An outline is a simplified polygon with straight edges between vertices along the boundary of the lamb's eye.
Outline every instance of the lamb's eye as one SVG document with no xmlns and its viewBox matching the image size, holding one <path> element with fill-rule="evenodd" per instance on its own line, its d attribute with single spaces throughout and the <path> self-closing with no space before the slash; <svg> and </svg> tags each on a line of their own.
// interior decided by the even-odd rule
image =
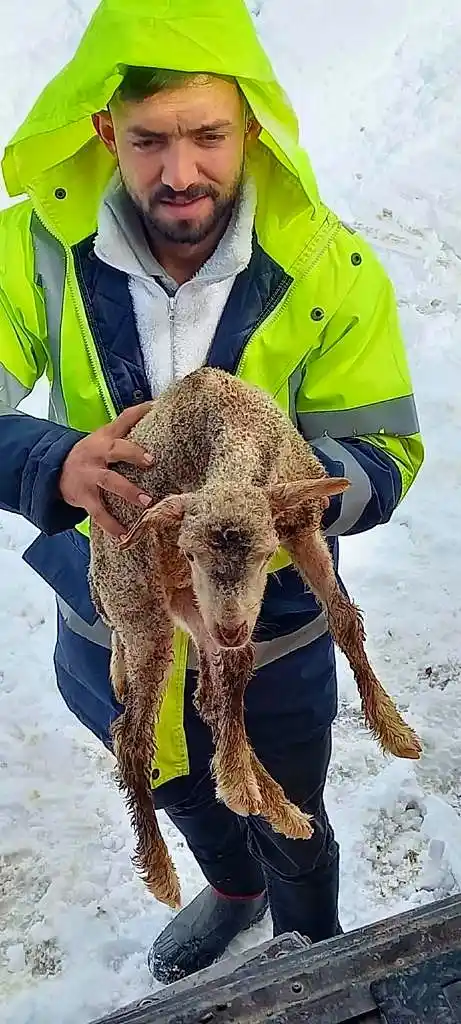
<svg viewBox="0 0 461 1024">
<path fill-rule="evenodd" d="M 194 561 L 194 556 L 192 552 L 188 551 L 184 551 L 185 556 L 190 563 L 193 563 Z"/>
</svg>

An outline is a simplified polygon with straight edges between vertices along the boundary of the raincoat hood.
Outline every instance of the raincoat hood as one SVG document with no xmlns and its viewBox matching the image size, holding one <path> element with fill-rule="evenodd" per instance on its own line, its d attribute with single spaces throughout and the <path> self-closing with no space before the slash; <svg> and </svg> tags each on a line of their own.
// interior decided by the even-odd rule
<svg viewBox="0 0 461 1024">
<path fill-rule="evenodd" d="M 315 207 L 318 197 L 316 184 L 307 155 L 298 143 L 298 122 L 289 101 L 276 79 L 269 60 L 259 41 L 250 15 L 243 0 L 103 0 L 95 12 L 73 58 L 46 87 L 6 148 L 1 165 L 8 195 L 36 194 L 40 182 L 51 168 L 59 169 L 62 186 L 83 176 L 88 190 L 88 176 L 98 192 L 113 170 L 113 161 L 95 134 L 90 115 L 106 106 L 122 80 L 127 66 L 161 67 L 176 70 L 222 74 L 236 78 L 262 128 L 258 149 L 264 148 L 294 176 L 311 205 Z"/>
</svg>

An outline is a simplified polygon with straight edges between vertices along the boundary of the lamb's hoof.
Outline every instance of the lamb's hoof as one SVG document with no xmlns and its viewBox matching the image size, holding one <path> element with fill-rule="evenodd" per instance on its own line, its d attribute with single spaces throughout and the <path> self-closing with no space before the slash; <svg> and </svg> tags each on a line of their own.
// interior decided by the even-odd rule
<svg viewBox="0 0 461 1024">
<path fill-rule="evenodd" d="M 239 784 L 223 787 L 220 783 L 217 787 L 216 794 L 218 799 L 225 803 L 227 807 L 239 816 L 260 815 L 262 808 L 262 797 L 256 782 L 247 785 Z"/>
<path fill-rule="evenodd" d="M 422 746 L 418 741 L 414 741 L 410 743 L 401 747 L 401 749 L 397 750 L 395 756 L 406 759 L 419 760 L 421 757 L 423 750 Z"/>
<path fill-rule="evenodd" d="M 270 822 L 275 831 L 279 832 L 287 838 L 292 839 L 303 839 L 308 840 L 312 837 L 314 830 L 311 816 L 304 813 L 294 806 L 285 808 L 282 815 L 278 816 L 276 820 Z"/>
<path fill-rule="evenodd" d="M 406 759 L 416 760 L 420 759 L 423 749 L 421 742 L 415 732 L 408 727 L 400 734 L 394 734 L 387 743 L 385 749 L 390 753 L 399 758 Z"/>
<path fill-rule="evenodd" d="M 308 840 L 312 838 L 314 831 L 311 818 L 303 814 L 302 816 L 293 821 L 293 826 L 290 830 L 289 838 L 298 839 L 303 839 Z"/>
</svg>

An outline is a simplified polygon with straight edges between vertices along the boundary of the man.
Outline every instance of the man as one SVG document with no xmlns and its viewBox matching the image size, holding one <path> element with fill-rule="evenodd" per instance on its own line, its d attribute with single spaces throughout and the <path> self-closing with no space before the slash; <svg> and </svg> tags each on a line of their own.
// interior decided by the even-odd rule
<svg viewBox="0 0 461 1024">
<path fill-rule="evenodd" d="M 71 711 L 110 748 L 110 723 L 119 712 L 109 683 L 109 638 L 88 593 L 88 513 L 116 538 L 122 530 L 104 507 L 104 491 L 118 493 L 141 509 L 151 500 L 109 467 L 119 459 L 146 466 L 144 453 L 125 438 L 153 395 L 204 362 L 236 373 L 270 392 L 311 442 L 329 473 L 348 476 L 353 486 L 325 510 L 324 526 L 337 566 L 339 537 L 386 523 L 416 477 L 423 451 L 392 288 L 374 254 L 321 201 L 306 154 L 297 144 L 297 121 L 258 42 L 243 0 L 180 0 L 156 7 L 155 0 L 102 0 L 71 64 L 48 86 L 6 150 L 2 168 L 9 194 L 29 196 L 1 216 L 1 397 L 4 403 L 0 440 L 2 506 L 28 518 L 41 532 L 24 557 L 56 590 L 58 611 L 55 664 L 58 686 Z M 210 776 L 211 736 L 192 708 L 195 676 L 180 636 L 158 727 L 159 754 L 152 768 L 153 798 L 182 832 L 209 885 L 173 920 L 151 949 L 150 968 L 162 982 L 188 974 L 218 958 L 233 937 L 262 917 L 269 903 L 275 933 L 298 930 L 315 942 L 338 934 L 338 848 L 322 802 L 337 703 L 334 652 L 325 617 L 290 565 L 280 559 L 272 567 L 256 635 L 258 668 L 246 696 L 246 724 L 255 751 L 291 799 L 315 816 L 315 835 L 309 842 L 285 840 L 258 818 L 242 820 L 216 801 Z M 45 371 L 51 381 L 48 421 L 17 413 L 16 407 Z"/>
</svg>

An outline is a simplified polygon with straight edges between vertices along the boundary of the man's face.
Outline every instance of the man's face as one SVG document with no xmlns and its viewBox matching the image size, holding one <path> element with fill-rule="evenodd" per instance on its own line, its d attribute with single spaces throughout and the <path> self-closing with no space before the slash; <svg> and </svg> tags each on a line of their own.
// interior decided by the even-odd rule
<svg viewBox="0 0 461 1024">
<path fill-rule="evenodd" d="M 117 157 L 122 179 L 128 192 L 150 231 L 172 242 L 196 244 L 202 241 L 228 218 L 238 190 L 242 175 L 245 134 L 245 114 L 243 100 L 235 84 L 215 77 L 200 75 L 171 90 L 162 91 L 140 102 L 116 102 L 111 108 L 111 115 L 98 115 L 101 136 Z"/>
</svg>

